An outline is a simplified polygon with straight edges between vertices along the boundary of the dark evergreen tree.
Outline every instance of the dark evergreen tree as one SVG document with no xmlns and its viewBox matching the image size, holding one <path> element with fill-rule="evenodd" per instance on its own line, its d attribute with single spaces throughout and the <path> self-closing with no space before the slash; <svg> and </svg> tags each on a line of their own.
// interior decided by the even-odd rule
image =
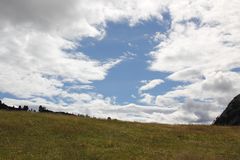
<svg viewBox="0 0 240 160">
<path fill-rule="evenodd" d="M 46 108 L 41 105 L 39 107 L 39 112 L 45 112 L 46 110 Z"/>
<path fill-rule="evenodd" d="M 23 108 L 23 110 L 28 111 L 29 107 L 25 105 Z"/>
</svg>

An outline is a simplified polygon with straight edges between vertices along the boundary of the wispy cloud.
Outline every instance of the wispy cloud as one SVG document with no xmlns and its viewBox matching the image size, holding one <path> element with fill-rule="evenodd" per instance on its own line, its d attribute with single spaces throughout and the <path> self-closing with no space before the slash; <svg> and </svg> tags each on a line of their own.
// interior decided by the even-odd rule
<svg viewBox="0 0 240 160">
<path fill-rule="evenodd" d="M 139 88 L 139 92 L 142 93 L 144 91 L 150 90 L 154 88 L 163 83 L 164 83 L 164 81 L 160 79 L 152 79 L 154 80 L 145 81 L 141 81 L 145 84 Z"/>
</svg>

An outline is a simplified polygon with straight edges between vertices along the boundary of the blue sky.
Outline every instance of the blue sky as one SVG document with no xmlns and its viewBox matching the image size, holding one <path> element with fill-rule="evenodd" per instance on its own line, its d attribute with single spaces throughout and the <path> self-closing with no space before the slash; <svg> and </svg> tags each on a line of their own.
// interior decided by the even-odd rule
<svg viewBox="0 0 240 160">
<path fill-rule="evenodd" d="M 171 18 L 168 13 L 164 13 L 164 22 L 154 19 L 140 23 L 134 26 L 129 26 L 128 22 L 114 23 L 107 23 L 106 31 L 106 35 L 103 39 L 99 40 L 92 38 L 86 38 L 79 42 L 81 45 L 77 50 L 86 54 L 90 57 L 96 59 L 104 60 L 110 58 L 116 58 L 121 56 L 125 53 L 129 52 L 135 54 L 133 58 L 126 61 L 120 64 L 116 67 L 110 70 L 108 76 L 102 81 L 96 81 L 92 83 L 96 87 L 95 91 L 111 97 L 116 96 L 116 101 L 121 104 L 126 103 L 136 103 L 137 99 L 130 96 L 133 95 L 138 96 L 138 89 L 142 84 L 139 82 L 143 80 L 159 79 L 157 78 L 164 79 L 168 73 L 165 73 L 149 71 L 148 67 L 149 65 L 147 61 L 150 60 L 149 52 L 152 51 L 158 42 L 154 42 L 151 38 L 155 35 L 156 32 L 167 32 L 170 27 Z M 168 90 L 177 85 L 177 83 L 172 81 L 167 81 L 164 85 L 157 87 L 150 91 L 151 94 L 156 95 L 165 93 Z"/>
<path fill-rule="evenodd" d="M 28 105 L 34 108 L 41 105 L 55 111 L 62 111 L 80 114 L 87 114 L 91 116 L 102 118 L 110 117 L 122 120 L 146 122 L 169 123 L 173 124 L 177 123 L 186 124 L 193 123 L 210 124 L 225 108 L 231 99 L 239 93 L 240 89 L 240 46 L 239 13 L 240 3 L 236 1 L 230 3 L 226 0 L 219 2 L 212 0 L 206 1 L 198 0 L 194 1 L 190 0 L 175 1 L 169 0 L 128 0 L 93 0 L 89 1 L 81 0 L 60 1 L 34 0 L 29 4 L 29 0 L 0 1 L 0 67 L 1 71 L 0 78 L 0 99 L 10 105 Z"/>
</svg>

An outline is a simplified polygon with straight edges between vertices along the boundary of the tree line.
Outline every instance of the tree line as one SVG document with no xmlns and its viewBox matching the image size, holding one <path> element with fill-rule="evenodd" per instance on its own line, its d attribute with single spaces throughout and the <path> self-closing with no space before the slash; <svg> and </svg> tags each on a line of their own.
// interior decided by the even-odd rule
<svg viewBox="0 0 240 160">
<path fill-rule="evenodd" d="M 36 110 L 30 109 L 27 105 L 21 106 L 21 105 L 17 107 L 15 106 L 9 106 L 5 104 L 0 100 L 0 110 L 15 111 L 29 111 L 36 112 Z M 52 113 L 63 114 L 70 115 L 74 115 L 74 114 L 63 112 L 55 112 L 50 110 L 45 107 L 44 108 L 41 104 L 38 108 L 38 112 Z"/>
<path fill-rule="evenodd" d="M 9 106 L 3 103 L 2 102 L 0 99 L 0 109 L 4 110 L 13 111 L 28 111 L 29 109 L 29 107 L 25 105 L 23 106 L 19 106 L 17 107 L 13 106 Z"/>
<path fill-rule="evenodd" d="M 26 105 L 22 106 L 21 105 L 17 107 L 15 106 L 9 106 L 5 104 L 0 100 L 0 110 L 15 111 L 24 111 L 37 112 L 36 110 L 32 109 Z M 78 115 L 70 113 L 64 112 L 55 112 L 50 110 L 45 107 L 44 108 L 41 104 L 38 108 L 38 112 L 49 113 L 57 114 L 68 115 L 77 116 L 84 117 L 88 117 L 89 119 L 89 116 L 87 115 L 78 114 Z M 107 120 L 112 120 L 111 117 L 107 117 Z M 96 117 L 91 117 L 94 118 Z"/>
</svg>

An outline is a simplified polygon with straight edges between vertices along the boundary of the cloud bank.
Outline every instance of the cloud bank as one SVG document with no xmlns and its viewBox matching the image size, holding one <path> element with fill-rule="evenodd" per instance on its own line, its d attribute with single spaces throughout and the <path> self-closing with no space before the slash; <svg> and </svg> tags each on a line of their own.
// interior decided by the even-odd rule
<svg viewBox="0 0 240 160">
<path fill-rule="evenodd" d="M 240 10 L 239 12 L 240 1 L 227 1 L 223 0 L 219 1 L 196 1 L 186 0 L 176 3 L 170 3 L 168 8 L 172 18 L 172 24 L 167 34 L 165 33 L 166 38 L 161 41 L 154 51 L 150 52 L 151 60 L 149 69 L 155 71 L 166 72 L 170 73 L 167 79 L 180 82 L 185 82 L 186 85 L 179 86 L 163 95 L 156 96 L 156 105 L 172 106 L 172 104 L 181 104 L 179 111 L 187 112 L 187 115 L 193 116 L 190 122 L 199 122 L 208 123 L 217 116 L 232 98 L 240 92 L 240 83 L 238 83 L 240 76 L 239 72 L 234 72 L 233 70 L 240 67 L 240 40 L 239 42 L 240 31 L 239 26 Z"/>
<path fill-rule="evenodd" d="M 0 0 L 0 67 L 1 71 L 0 78 L 0 91 L 18 98 L 4 98 L 4 101 L 14 104 L 26 103 L 33 105 L 41 104 L 55 110 L 62 110 L 77 113 L 85 113 L 93 116 L 104 117 L 111 116 L 118 119 L 149 122 L 172 123 L 210 123 L 223 109 L 232 97 L 240 91 L 240 74 L 233 70 L 240 67 L 240 21 L 240 2 L 236 0 L 229 1 L 225 0 L 214 1 L 196 0 L 182 0 L 181 2 L 173 0 L 163 1 L 157 0 L 133 0 L 129 1 L 123 0 L 93 0 L 89 1 L 83 0 L 71 0 L 67 1 L 59 0 L 46 1 L 26 0 Z M 77 93 L 73 89 L 93 89 L 90 84 L 94 81 L 104 80 L 111 69 L 128 58 L 126 56 L 111 58 L 102 61 L 92 58 L 87 55 L 76 50 L 84 38 L 91 37 L 101 40 L 106 34 L 107 22 L 119 22 L 126 21 L 132 26 L 153 19 L 162 22 L 164 12 L 168 12 L 171 18 L 171 26 L 166 33 L 156 33 L 154 40 L 159 43 L 150 54 L 149 71 L 165 72 L 169 74 L 163 81 L 171 81 L 184 82 L 184 85 L 176 87 L 162 95 L 153 95 L 144 93 L 146 107 L 134 104 L 122 105 L 116 104 L 114 97 L 107 97 L 98 93 Z M 156 80 L 141 87 L 141 91 L 149 90 L 163 82 Z"/>
</svg>

